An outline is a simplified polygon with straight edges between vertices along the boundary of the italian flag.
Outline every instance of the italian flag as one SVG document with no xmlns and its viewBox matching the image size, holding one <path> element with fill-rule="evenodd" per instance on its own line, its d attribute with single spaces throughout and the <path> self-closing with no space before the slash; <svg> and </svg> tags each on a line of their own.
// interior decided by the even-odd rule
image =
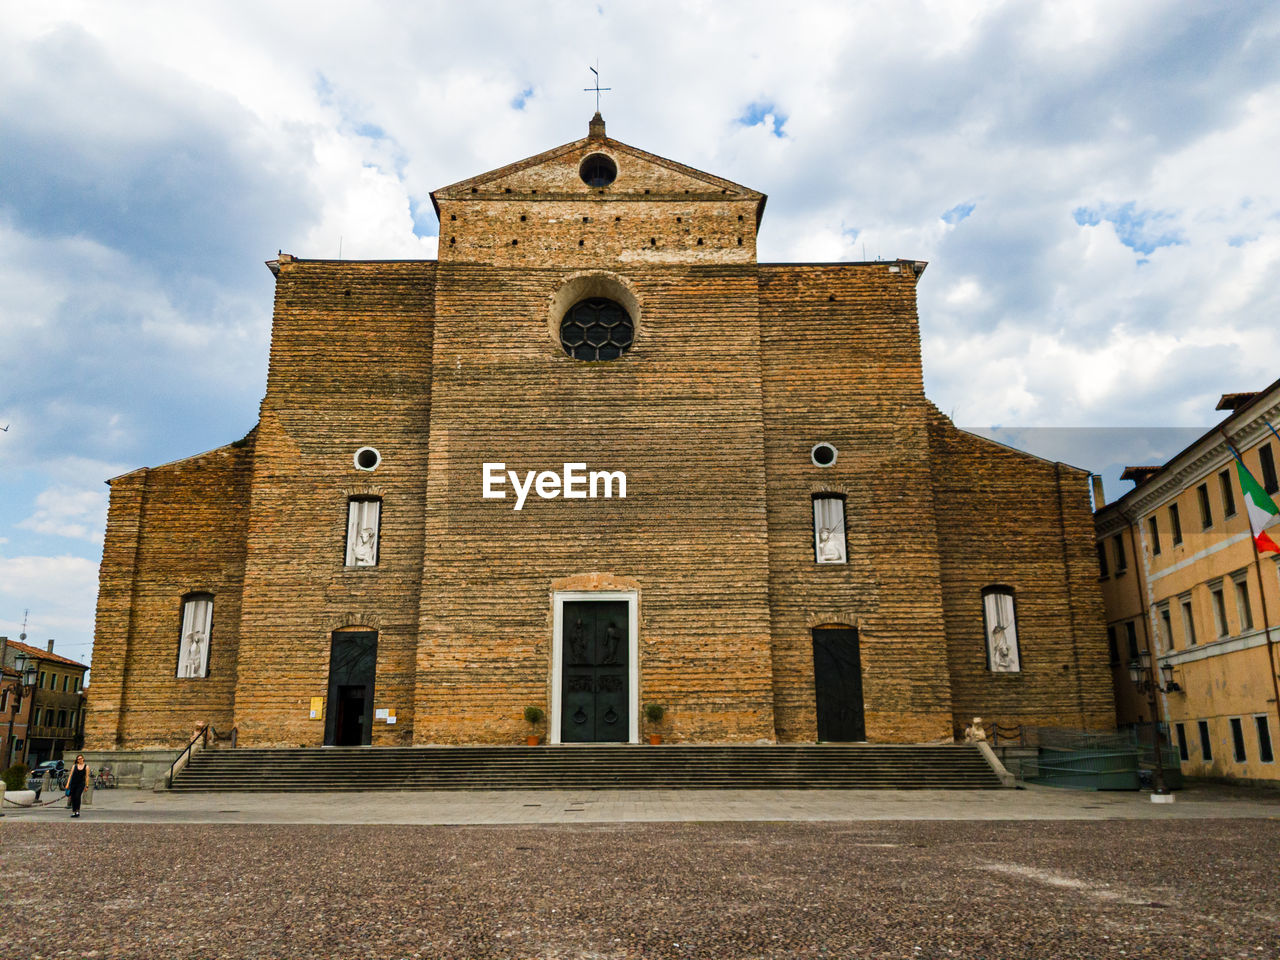
<svg viewBox="0 0 1280 960">
<path fill-rule="evenodd" d="M 1280 553 L 1280 545 L 1266 532 L 1268 528 L 1280 524 L 1280 509 L 1263 488 L 1246 468 L 1238 458 L 1237 467 L 1240 484 L 1244 495 L 1251 531 L 1258 552 L 1268 551 Z"/>
</svg>

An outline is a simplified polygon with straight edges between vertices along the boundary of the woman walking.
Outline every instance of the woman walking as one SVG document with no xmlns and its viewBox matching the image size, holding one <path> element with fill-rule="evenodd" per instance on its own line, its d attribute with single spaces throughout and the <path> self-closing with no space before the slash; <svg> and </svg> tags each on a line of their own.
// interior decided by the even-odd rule
<svg viewBox="0 0 1280 960">
<path fill-rule="evenodd" d="M 80 815 L 81 799 L 88 782 L 88 768 L 83 755 L 78 755 L 70 775 L 67 785 L 67 793 L 69 797 L 72 811 L 71 817 L 77 819 Z"/>
</svg>

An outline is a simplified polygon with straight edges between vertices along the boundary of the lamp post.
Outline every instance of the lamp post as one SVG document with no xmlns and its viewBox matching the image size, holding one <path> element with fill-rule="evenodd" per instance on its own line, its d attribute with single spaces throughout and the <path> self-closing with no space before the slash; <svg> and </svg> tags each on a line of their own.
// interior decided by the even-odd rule
<svg viewBox="0 0 1280 960">
<path fill-rule="evenodd" d="M 23 688 L 34 687 L 37 679 L 37 661 L 25 653 L 20 652 L 15 655 L 15 668 L 21 676 L 21 684 Z"/>
<path fill-rule="evenodd" d="M 15 657 L 15 667 L 19 676 L 14 687 L 16 691 L 16 700 L 13 710 L 16 718 L 17 711 L 21 708 L 22 699 L 27 688 L 34 688 L 37 677 L 37 661 L 24 652 L 16 652 Z"/>
<path fill-rule="evenodd" d="M 27 688 L 34 688 L 37 677 L 37 663 L 22 651 L 15 654 L 15 665 L 18 675 L 17 680 L 11 683 L 15 693 L 15 698 L 11 716 L 6 725 L 5 743 L 6 749 L 12 733 L 13 722 L 21 708 Z M 0 680 L 3 680 L 2 662 L 0 664 Z M 0 682 L 0 690 L 4 689 L 4 684 Z M 5 816 L 1 810 L 0 816 Z"/>
<path fill-rule="evenodd" d="M 1173 665 L 1169 663 L 1162 663 L 1159 668 L 1164 685 L 1160 686 L 1154 679 L 1150 652 L 1142 651 L 1138 658 L 1129 661 L 1128 668 L 1131 680 L 1139 693 L 1147 692 L 1151 713 L 1153 747 L 1155 752 L 1154 783 L 1154 795 L 1160 797 L 1170 795 L 1164 776 L 1163 753 L 1157 716 L 1158 708 L 1156 694 L 1181 691 L 1181 687 L 1173 680 Z"/>
</svg>

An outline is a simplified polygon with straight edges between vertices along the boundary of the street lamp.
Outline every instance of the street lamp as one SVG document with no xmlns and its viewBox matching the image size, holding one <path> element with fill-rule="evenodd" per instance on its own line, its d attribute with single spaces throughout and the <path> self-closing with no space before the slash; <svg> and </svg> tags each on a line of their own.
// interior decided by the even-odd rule
<svg viewBox="0 0 1280 960">
<path fill-rule="evenodd" d="M 26 688 L 34 687 L 36 683 L 37 673 L 36 661 L 23 651 L 15 654 L 15 667 L 19 675 L 21 687 Z M 19 705 L 21 701 L 22 691 L 19 690 Z"/>
<path fill-rule="evenodd" d="M 1128 667 L 1131 681 L 1139 692 L 1146 692 L 1151 686 L 1151 654 L 1145 651 L 1140 654 L 1138 658 L 1130 661 Z M 1154 688 L 1157 692 L 1164 693 L 1182 692 L 1182 687 L 1173 679 L 1174 667 L 1172 663 L 1166 661 L 1159 664 L 1160 678 L 1164 683 Z"/>
<path fill-rule="evenodd" d="M 20 711 L 24 694 L 28 688 L 34 688 L 36 683 L 38 668 L 35 660 L 31 658 L 24 652 L 16 652 L 15 657 L 15 667 L 19 676 L 17 680 L 15 702 L 13 708 L 15 718 L 19 710 Z M 0 677 L 4 671 L 0 669 Z M 10 735 L 7 731 L 6 738 Z M 0 816 L 5 815 L 0 811 Z"/>
<path fill-rule="evenodd" d="M 1163 761 L 1163 753 L 1160 736 L 1159 725 L 1156 718 L 1158 709 L 1156 697 L 1157 692 L 1162 693 L 1178 692 L 1182 689 L 1173 679 L 1173 664 L 1166 662 L 1160 664 L 1160 672 L 1163 686 L 1153 681 L 1153 674 L 1151 668 L 1151 654 L 1147 651 L 1142 651 L 1138 657 L 1129 661 L 1128 668 L 1130 678 L 1136 690 L 1140 693 L 1147 693 L 1151 715 L 1153 748 L 1155 753 L 1154 782 L 1154 795 L 1163 797 L 1170 793 L 1165 783 Z"/>
<path fill-rule="evenodd" d="M 1135 658 L 1128 661 L 1128 671 L 1131 682 L 1139 693 L 1145 692 L 1147 681 L 1146 672 L 1140 659 Z"/>
</svg>

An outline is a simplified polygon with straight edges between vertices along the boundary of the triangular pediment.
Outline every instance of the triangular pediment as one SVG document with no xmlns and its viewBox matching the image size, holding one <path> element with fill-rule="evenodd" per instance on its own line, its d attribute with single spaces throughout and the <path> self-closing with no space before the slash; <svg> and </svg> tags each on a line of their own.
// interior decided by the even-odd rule
<svg viewBox="0 0 1280 960">
<path fill-rule="evenodd" d="M 460 200 L 540 197 L 550 199 L 597 199 L 602 196 L 618 198 L 753 200 L 763 206 L 764 194 L 728 180 L 650 153 L 608 137 L 589 136 L 436 190 L 431 195 L 437 206 L 440 200 Z M 617 165 L 616 179 L 605 187 L 589 186 L 579 174 L 583 160 L 595 153 L 604 153 Z"/>
</svg>

